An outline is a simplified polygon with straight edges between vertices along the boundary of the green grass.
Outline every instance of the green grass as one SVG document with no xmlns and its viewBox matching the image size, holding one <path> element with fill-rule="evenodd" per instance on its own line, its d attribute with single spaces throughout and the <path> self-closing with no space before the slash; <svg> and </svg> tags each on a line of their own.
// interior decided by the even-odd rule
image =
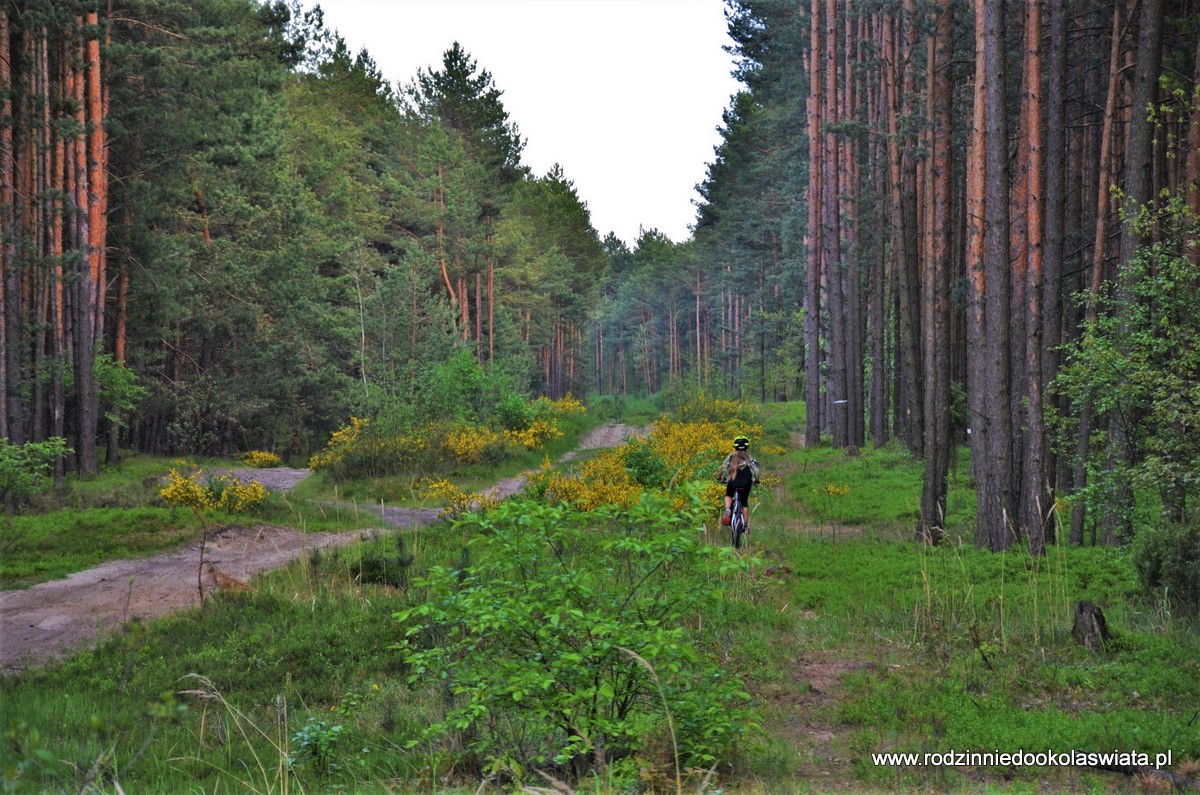
<svg viewBox="0 0 1200 795">
<path fill-rule="evenodd" d="M 99 475 L 89 478 L 70 477 L 52 494 L 39 495 L 25 514 L 0 517 L 0 590 L 26 587 L 43 581 L 60 578 L 110 560 L 144 558 L 200 539 L 201 521 L 188 509 L 168 507 L 158 495 L 171 468 L 200 466 L 209 470 L 237 465 L 229 460 L 182 461 L 142 455 L 130 455 L 117 467 L 104 467 Z M 211 525 L 252 522 L 284 525 L 312 532 L 373 527 L 379 524 L 375 516 L 290 495 L 272 494 L 256 513 L 249 515 L 208 514 L 204 518 Z"/>
<path fill-rule="evenodd" d="M 165 508 L 143 508 L 125 509 L 103 508 L 84 511 L 66 510 L 47 514 L 4 518 L 0 538 L 0 589 L 11 589 L 65 576 L 91 567 L 108 560 L 145 557 L 199 537 L 200 528 L 191 512 Z"/>
<path fill-rule="evenodd" d="M 1053 547 L 1045 557 L 979 551 L 971 544 L 973 501 L 964 457 L 951 487 L 947 542 L 934 549 L 913 542 L 921 466 L 899 448 L 868 449 L 855 456 L 822 447 L 759 456 L 767 473 L 781 477 L 779 487 L 756 491 L 751 573 L 739 577 L 718 614 L 703 618 L 696 640 L 703 651 L 749 684 L 766 731 L 717 775 L 724 792 L 765 793 L 849 790 L 1034 792 L 1068 787 L 1078 791 L 1124 791 L 1129 783 L 1120 775 L 1060 768 L 884 768 L 871 765 L 870 754 L 878 751 L 1023 750 L 1172 751 L 1176 762 L 1200 756 L 1200 640 L 1194 619 L 1175 615 L 1141 594 L 1129 557 L 1123 549 Z M 479 782 L 457 778 L 442 752 L 408 742 L 446 707 L 438 692 L 409 686 L 399 660 L 390 613 L 421 594 L 413 584 L 433 565 L 461 566 L 463 537 L 449 526 L 393 537 L 314 556 L 256 581 L 256 592 L 218 595 L 205 608 L 146 625 L 134 623 L 104 645 L 60 664 L 0 679 L 0 727 L 8 731 L 4 768 L 24 771 L 9 784 L 16 791 L 78 791 L 92 763 L 101 758 L 126 791 L 284 791 L 282 767 L 290 753 L 301 767 L 291 784 L 312 791 L 475 791 Z M 1070 638 L 1073 604 L 1087 598 L 1103 607 L 1114 637 L 1103 652 L 1088 652 Z M 319 773 L 316 757 L 299 751 L 297 733 L 319 734 L 317 721 L 343 727 L 331 756 L 339 768 Z M 790 404 L 764 409 L 765 441 L 781 446 L 803 425 L 802 409 Z M 849 488 L 844 494 L 820 493 L 828 483 Z M 365 581 L 368 571 L 384 573 L 380 584 Z M 725 543 L 714 527 L 710 542 Z"/>
</svg>

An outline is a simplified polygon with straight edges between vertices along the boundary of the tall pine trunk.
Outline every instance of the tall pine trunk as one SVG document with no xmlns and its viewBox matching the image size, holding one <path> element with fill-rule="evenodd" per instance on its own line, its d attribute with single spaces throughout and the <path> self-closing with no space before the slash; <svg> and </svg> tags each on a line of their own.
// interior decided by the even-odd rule
<svg viewBox="0 0 1200 795">
<path fill-rule="evenodd" d="M 1052 500 L 1046 485 L 1046 436 L 1043 412 L 1042 347 L 1043 206 L 1043 164 L 1042 139 L 1043 117 L 1041 94 L 1041 0 L 1027 0 L 1025 28 L 1025 89 L 1023 99 L 1025 165 L 1026 205 L 1026 253 L 1027 259 L 1025 292 L 1027 303 L 1024 377 L 1026 382 L 1026 424 L 1023 477 L 1020 493 L 1020 524 L 1027 536 L 1030 554 L 1044 554 L 1047 541 L 1046 527 Z"/>
<path fill-rule="evenodd" d="M 951 183 L 950 140 L 952 129 L 952 88 L 949 70 L 951 59 L 952 6 L 947 5 L 938 18 L 928 60 L 929 114 L 931 125 L 929 136 L 931 159 L 926 171 L 927 197 L 925 217 L 927 248 L 922 289 L 926 312 L 924 324 L 924 444 L 925 466 L 918 536 L 927 543 L 938 543 L 944 534 L 951 440 L 949 421 L 950 391 L 950 294 L 949 231 L 951 219 L 950 195 Z"/>
</svg>

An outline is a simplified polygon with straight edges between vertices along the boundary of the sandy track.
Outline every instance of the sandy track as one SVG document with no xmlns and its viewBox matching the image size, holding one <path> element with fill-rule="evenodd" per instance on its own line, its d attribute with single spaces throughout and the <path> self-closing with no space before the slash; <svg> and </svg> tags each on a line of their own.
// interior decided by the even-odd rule
<svg viewBox="0 0 1200 795">
<path fill-rule="evenodd" d="M 143 559 L 114 561 L 24 590 L 0 592 L 0 673 L 10 673 L 49 662 L 96 642 L 134 618 L 153 619 L 200 604 L 198 581 L 199 548 L 198 544 Z M 279 568 L 314 549 L 351 544 L 377 531 L 305 533 L 292 528 L 268 525 L 222 527 L 208 540 L 205 556 L 221 574 L 244 582 L 261 573 Z M 222 470 L 215 474 L 232 474 L 243 480 L 256 480 L 274 491 L 288 491 L 310 473 L 306 469 L 279 468 Z M 440 510 L 361 506 L 357 509 L 377 514 L 385 525 L 397 528 L 424 527 L 439 521 Z M 580 450 L 612 447 L 645 430 L 625 425 L 607 425 L 596 429 L 580 441 Z M 492 492 L 498 498 L 510 496 L 524 485 L 523 475 L 497 483 Z M 211 588 L 214 578 L 207 569 L 201 579 L 205 588 Z"/>
</svg>

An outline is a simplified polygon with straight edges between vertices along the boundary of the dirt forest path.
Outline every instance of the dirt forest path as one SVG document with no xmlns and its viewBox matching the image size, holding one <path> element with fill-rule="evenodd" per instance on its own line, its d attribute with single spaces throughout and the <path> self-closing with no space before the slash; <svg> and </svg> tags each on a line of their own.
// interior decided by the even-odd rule
<svg viewBox="0 0 1200 795">
<path fill-rule="evenodd" d="M 111 561 L 62 579 L 43 583 L 25 590 L 0 592 L 0 675 L 47 663 L 91 644 L 135 618 L 146 620 L 198 605 L 201 586 L 207 591 L 219 585 L 240 587 L 256 575 L 283 566 L 312 550 L 352 544 L 375 531 L 322 532 L 307 533 L 288 527 L 266 525 L 225 526 L 206 542 L 205 560 L 212 563 L 198 580 L 199 543 L 144 559 Z M 439 521 L 440 510 L 358 506 L 360 511 L 372 510 L 386 526 L 400 528 L 420 528 Z M 275 491 L 288 491 L 309 474 L 307 469 L 278 468 L 230 471 L 240 478 L 257 480 Z M 578 451 L 614 447 L 645 430 L 620 423 L 598 427 L 581 440 Z M 491 495 L 501 499 L 518 492 L 525 480 L 519 476 L 502 481 L 491 489 Z M 564 462 L 575 459 L 576 450 L 561 457 Z"/>
</svg>

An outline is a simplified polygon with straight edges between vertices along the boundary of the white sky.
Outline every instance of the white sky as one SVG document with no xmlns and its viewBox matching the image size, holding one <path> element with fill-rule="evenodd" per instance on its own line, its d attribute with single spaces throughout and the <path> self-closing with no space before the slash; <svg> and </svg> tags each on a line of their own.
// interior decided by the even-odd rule
<svg viewBox="0 0 1200 795">
<path fill-rule="evenodd" d="M 641 227 L 656 229 L 678 243 L 688 238 L 696 216 L 694 187 L 704 179 L 706 164 L 713 160 L 722 113 L 740 86 L 730 74 L 734 59 L 721 48 L 728 43 L 723 0 L 304 0 L 306 9 L 318 4 L 324 9 L 326 27 L 337 31 L 355 54 L 365 47 L 385 78 L 394 85 L 410 83 L 418 68 L 441 69 L 442 55 L 456 41 L 492 76 L 510 118 L 526 141 L 522 161 L 541 177 L 557 162 L 590 210 L 592 222 L 602 237 L 611 231 L 633 247 Z"/>
</svg>

